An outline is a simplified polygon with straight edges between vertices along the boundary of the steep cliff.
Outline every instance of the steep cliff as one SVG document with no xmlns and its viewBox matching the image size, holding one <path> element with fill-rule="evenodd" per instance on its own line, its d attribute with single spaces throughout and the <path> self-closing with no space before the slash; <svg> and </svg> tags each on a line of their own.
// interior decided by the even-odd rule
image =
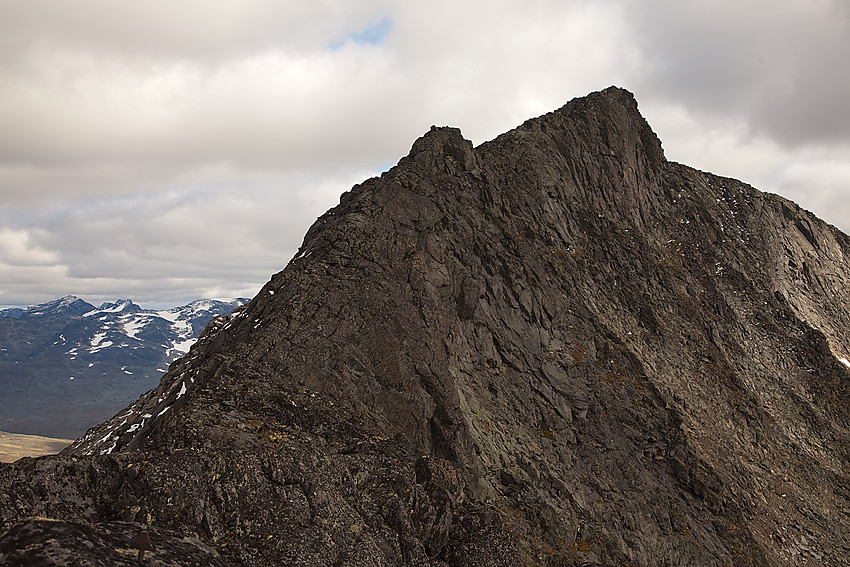
<svg viewBox="0 0 850 567">
<path fill-rule="evenodd" d="M 629 92 L 611 88 L 583 97 L 475 148 L 454 128 L 431 128 L 390 171 L 353 188 L 310 229 L 298 254 L 248 305 L 211 324 L 186 357 L 173 364 L 160 386 L 107 422 L 91 430 L 62 455 L 0 466 L 0 519 L 6 528 L 34 514 L 106 529 L 114 522 L 147 523 L 171 535 L 197 537 L 234 565 L 847 565 L 850 554 L 850 412 L 850 238 L 783 198 L 669 161 Z"/>
</svg>

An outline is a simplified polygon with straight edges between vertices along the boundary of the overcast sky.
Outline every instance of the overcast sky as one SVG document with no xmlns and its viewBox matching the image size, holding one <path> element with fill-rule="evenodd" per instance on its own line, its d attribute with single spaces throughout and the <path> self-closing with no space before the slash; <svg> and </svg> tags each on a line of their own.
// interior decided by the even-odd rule
<svg viewBox="0 0 850 567">
<path fill-rule="evenodd" d="M 294 255 L 308 226 L 348 188 L 395 163 L 432 124 L 458 126 L 476 145 L 579 96 L 615 84 L 635 92 L 641 111 L 661 138 L 668 159 L 746 181 L 760 189 L 785 195 L 848 233 L 850 226 L 850 6 L 845 0 L 634 0 L 400 1 L 172 0 L 168 2 L 111 0 L 0 0 L 0 305 L 29 305 L 72 293 L 94 303 L 128 297 L 147 307 L 167 307 L 201 297 L 251 296 Z"/>
</svg>

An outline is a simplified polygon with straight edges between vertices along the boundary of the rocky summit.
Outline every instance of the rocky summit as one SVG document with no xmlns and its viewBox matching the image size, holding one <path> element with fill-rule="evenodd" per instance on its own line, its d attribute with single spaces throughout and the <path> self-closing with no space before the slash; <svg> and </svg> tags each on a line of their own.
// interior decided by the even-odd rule
<svg viewBox="0 0 850 567">
<path fill-rule="evenodd" d="M 630 92 L 614 87 L 572 101 L 476 148 L 454 128 L 431 128 L 389 172 L 354 187 L 310 229 L 298 254 L 250 303 L 211 323 L 186 356 L 171 365 L 158 386 L 110 420 L 92 429 L 62 454 L 0 466 L 0 563 L 105 565 L 126 562 L 144 525 L 151 532 L 144 561 L 152 565 L 223 564 L 242 566 L 761 566 L 850 565 L 850 238 L 793 203 L 738 182 L 668 161 Z"/>
</svg>

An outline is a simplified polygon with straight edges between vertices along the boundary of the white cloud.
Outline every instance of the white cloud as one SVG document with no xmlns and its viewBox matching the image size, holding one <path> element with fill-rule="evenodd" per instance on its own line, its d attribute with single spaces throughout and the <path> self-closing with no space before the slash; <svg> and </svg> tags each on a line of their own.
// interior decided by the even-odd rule
<svg viewBox="0 0 850 567">
<path fill-rule="evenodd" d="M 850 10 L 847 3 L 839 0 L 751 0 L 729 4 L 702 0 L 687 2 L 659 0 L 651 11 L 641 2 L 627 2 L 636 44 L 647 55 L 640 85 L 665 101 L 682 103 L 713 118 L 736 114 L 754 133 L 763 134 L 791 147 L 826 140 L 850 141 L 850 75 L 843 71 L 850 48 Z"/>
<path fill-rule="evenodd" d="M 295 253 L 309 225 L 324 211 L 337 204 L 340 194 L 370 175 L 367 170 L 339 177 L 316 178 L 300 176 L 241 179 L 239 185 L 210 188 L 199 188 L 122 197 L 97 198 L 31 213 L 27 218 L 46 227 L 35 232 L 18 229 L 0 230 L 0 254 L 8 260 L 1 266 L 7 283 L 0 297 L 0 305 L 40 302 L 40 298 L 12 301 L 16 292 L 33 298 L 33 283 L 46 295 L 73 293 L 96 302 L 127 296 L 145 304 L 168 306 L 200 297 L 253 296 L 270 275 L 283 267 Z"/>
<path fill-rule="evenodd" d="M 81 0 L 72 4 L 35 0 L 0 5 L 0 130 L 15 134 L 0 137 L 0 262 L 4 283 L 0 303 L 29 303 L 68 293 L 111 300 L 119 295 L 159 304 L 206 295 L 250 295 L 291 257 L 314 218 L 337 201 L 338 194 L 406 154 L 412 142 L 432 124 L 457 126 L 477 144 L 585 93 L 615 84 L 634 90 L 643 111 L 661 137 L 668 157 L 787 195 L 847 231 L 850 227 L 847 171 L 850 166 L 850 76 L 843 72 L 850 10 L 836 0 L 751 0 L 730 5 L 706 2 L 617 0 L 437 1 L 431 3 L 226 0 L 212 4 L 195 0 L 168 4 Z"/>
<path fill-rule="evenodd" d="M 31 231 L 18 229 L 0 228 L 0 256 L 4 264 L 11 266 L 29 267 L 38 266 L 49 266 L 56 263 L 59 256 L 54 252 L 45 249 L 34 243 Z M 43 234 L 43 230 L 38 231 Z"/>
</svg>

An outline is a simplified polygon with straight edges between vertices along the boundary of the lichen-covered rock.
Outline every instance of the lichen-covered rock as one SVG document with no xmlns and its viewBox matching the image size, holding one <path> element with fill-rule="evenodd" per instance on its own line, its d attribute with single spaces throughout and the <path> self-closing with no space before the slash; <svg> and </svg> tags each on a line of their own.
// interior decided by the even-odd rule
<svg viewBox="0 0 850 567">
<path fill-rule="evenodd" d="M 170 531 L 135 523 L 113 522 L 92 524 L 41 518 L 28 518 L 18 523 L 0 537 L 0 564 L 9 567 L 47 567 L 51 566 L 104 567 L 137 566 L 141 564 L 153 567 L 186 567 L 202 565 L 213 567 L 224 567 L 228 564 L 213 550 L 194 538 L 181 536 Z"/>
<path fill-rule="evenodd" d="M 7 528 L 34 514 L 99 527 L 102 522 L 139 522 L 202 540 L 232 565 L 479 565 L 610 566 L 845 565 L 850 549 L 848 453 L 850 416 L 850 238 L 792 203 L 743 184 L 666 161 L 661 146 L 628 92 L 613 87 L 574 101 L 476 148 L 454 128 L 432 128 L 393 169 L 352 189 L 310 229 L 298 254 L 248 305 L 212 323 L 187 356 L 170 367 L 160 386 L 57 456 L 0 466 L 0 520 Z"/>
</svg>

